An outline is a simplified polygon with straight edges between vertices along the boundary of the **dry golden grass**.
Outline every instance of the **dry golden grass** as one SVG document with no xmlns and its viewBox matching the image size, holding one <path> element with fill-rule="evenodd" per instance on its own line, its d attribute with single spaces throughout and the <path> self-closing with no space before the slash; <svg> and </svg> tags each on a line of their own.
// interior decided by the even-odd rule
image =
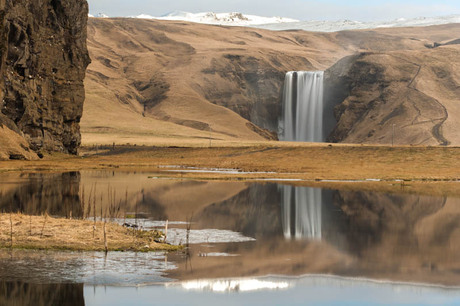
<svg viewBox="0 0 460 306">
<path fill-rule="evenodd" d="M 0 171 L 26 171 L 45 170 L 52 171 L 112 168 L 158 170 L 158 166 L 173 165 L 213 168 L 234 168 L 249 172 L 275 172 L 273 173 L 244 173 L 235 175 L 207 173 L 200 173 L 196 175 L 213 178 L 239 177 L 243 178 L 272 177 L 314 179 L 330 179 L 341 180 L 374 178 L 379 179 L 432 180 L 454 180 L 460 178 L 460 147 L 428 147 L 351 145 L 305 144 L 296 144 L 262 143 L 240 147 L 213 147 L 209 148 L 199 147 L 118 147 L 113 151 L 85 157 L 74 157 L 60 154 L 51 156 L 39 161 L 16 161 L 0 162 Z"/>
<path fill-rule="evenodd" d="M 49 216 L 29 216 L 21 214 L 14 214 L 2 213 L 0 216 L 0 247 L 11 247 L 11 223 L 13 228 L 12 237 L 12 247 L 30 249 L 59 250 L 98 251 L 105 251 L 103 222 L 96 222 L 93 238 L 93 221 L 56 218 Z M 108 251 L 157 251 L 161 250 L 168 251 L 176 250 L 180 247 L 156 242 L 143 232 L 135 231 L 125 228 L 120 225 L 112 223 L 106 223 L 106 233 L 107 237 Z"/>
<path fill-rule="evenodd" d="M 49 156 L 39 161 L 16 161 L 0 162 L 0 172 L 9 171 L 61 171 L 95 169 L 112 169 L 157 172 L 159 176 L 196 179 L 230 179 L 234 180 L 259 179 L 299 179 L 308 180 L 297 184 L 322 184 L 322 186 L 344 186 L 342 182 L 318 182 L 322 180 L 356 180 L 379 179 L 383 182 L 366 182 L 366 188 L 379 189 L 383 187 L 395 190 L 399 188 L 422 191 L 426 189 L 436 194 L 456 191 L 460 178 L 460 148 L 456 147 L 386 146 L 327 144 L 300 144 L 296 143 L 260 142 L 262 143 L 238 147 L 232 145 L 225 147 L 152 147 L 130 146 L 116 147 L 114 151 L 106 149 L 93 156 L 96 151 L 85 151 L 86 157 L 74 157 L 63 155 Z M 247 173 L 228 174 L 224 173 L 191 173 L 165 172 L 167 165 L 210 168 L 228 168 L 239 169 Z M 393 182 L 395 180 L 412 181 L 409 183 Z M 439 187 L 442 182 L 444 187 Z M 353 186 L 359 185 L 354 182 Z"/>
<path fill-rule="evenodd" d="M 26 140 L 16 133 L 7 127 L 0 124 L 0 160 L 6 160 L 10 159 L 12 155 L 21 155 L 30 160 L 38 159 L 37 155 L 29 149 L 29 145 Z"/>
</svg>

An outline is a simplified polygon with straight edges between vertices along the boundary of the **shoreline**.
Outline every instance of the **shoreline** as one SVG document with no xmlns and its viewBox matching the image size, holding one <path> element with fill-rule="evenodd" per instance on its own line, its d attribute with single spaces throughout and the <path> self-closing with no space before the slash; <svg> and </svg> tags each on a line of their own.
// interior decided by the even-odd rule
<svg viewBox="0 0 460 306">
<path fill-rule="evenodd" d="M 424 193 L 443 195 L 448 194 L 460 195 L 458 185 L 460 181 L 460 147 L 439 147 L 330 144 L 307 144 L 266 142 L 252 145 L 212 147 L 151 147 L 131 145 L 101 147 L 97 150 L 93 147 L 82 147 L 81 152 L 82 156 L 73 156 L 55 153 L 36 161 L 0 161 L 0 173 L 23 172 L 59 172 L 104 170 L 148 172 L 151 177 L 181 179 L 206 180 L 230 180 L 267 183 L 279 182 L 293 185 L 332 188 L 339 186 L 352 189 L 379 189 L 397 191 L 420 191 Z M 231 173 L 224 171 L 201 171 L 200 169 L 235 170 Z"/>
</svg>

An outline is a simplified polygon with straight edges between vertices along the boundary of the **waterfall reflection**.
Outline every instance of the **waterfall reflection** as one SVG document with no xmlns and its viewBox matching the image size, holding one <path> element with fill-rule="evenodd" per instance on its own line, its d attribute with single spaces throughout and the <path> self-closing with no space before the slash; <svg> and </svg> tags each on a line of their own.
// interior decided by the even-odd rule
<svg viewBox="0 0 460 306">
<path fill-rule="evenodd" d="M 279 187 L 282 194 L 282 219 L 284 235 L 287 238 L 304 239 L 302 238 L 321 240 L 322 236 L 322 193 L 321 189 L 305 187 L 298 187 L 282 185 Z"/>
</svg>

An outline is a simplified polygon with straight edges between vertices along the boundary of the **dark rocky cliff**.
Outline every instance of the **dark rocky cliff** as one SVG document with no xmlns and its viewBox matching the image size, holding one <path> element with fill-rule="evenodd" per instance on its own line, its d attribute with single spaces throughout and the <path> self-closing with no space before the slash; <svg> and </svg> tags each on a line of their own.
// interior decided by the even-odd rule
<svg viewBox="0 0 460 306">
<path fill-rule="evenodd" d="M 43 1 L 33 0 L 0 0 L 0 14 L 2 21 L 0 25 L 0 73 L 2 77 L 0 83 L 0 125 L 4 125 L 21 135 L 29 142 L 32 149 L 36 151 L 57 151 L 75 154 L 81 142 L 79 122 L 82 115 L 85 94 L 83 84 L 86 68 L 90 61 L 86 45 L 86 31 L 88 8 L 86 0 L 47 0 Z"/>
</svg>

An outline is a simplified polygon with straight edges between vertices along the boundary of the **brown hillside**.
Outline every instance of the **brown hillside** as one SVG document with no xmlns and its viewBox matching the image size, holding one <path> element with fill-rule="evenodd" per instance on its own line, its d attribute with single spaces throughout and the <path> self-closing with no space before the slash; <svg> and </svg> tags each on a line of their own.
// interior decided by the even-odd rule
<svg viewBox="0 0 460 306">
<path fill-rule="evenodd" d="M 329 85 L 328 96 L 329 103 L 343 101 L 334 109 L 338 123 L 329 138 L 329 141 L 355 143 L 392 143 L 394 125 L 394 144 L 439 145 L 460 144 L 460 127 L 458 123 L 460 119 L 460 75 L 459 71 L 460 45 L 450 45 L 437 48 L 413 51 L 400 51 L 381 53 L 365 53 L 342 60 L 327 72 Z"/>
<path fill-rule="evenodd" d="M 405 143 L 435 144 L 444 136 L 451 143 L 457 143 L 455 137 L 446 135 L 455 133 L 456 101 L 449 98 L 455 95 L 457 77 L 449 64 L 457 54 L 458 49 L 455 45 L 431 49 L 436 44 L 452 42 L 459 37 L 460 25 L 450 25 L 421 28 L 387 29 L 330 33 L 312 33 L 301 31 L 287 31 L 277 32 L 250 28 L 217 26 L 178 22 L 129 19 L 100 19 L 90 18 L 88 28 L 88 46 L 92 60 L 85 83 L 87 98 L 81 124 L 83 143 L 189 144 L 208 145 L 210 137 L 215 142 L 259 141 L 272 137 L 263 128 L 276 133 L 280 104 L 280 96 L 285 72 L 292 70 L 325 70 L 346 56 L 360 52 L 393 52 L 403 59 L 388 63 L 384 58 L 369 56 L 366 60 L 391 67 L 392 73 L 385 73 L 385 84 L 391 84 L 385 94 L 388 100 L 409 99 L 405 104 L 420 103 L 419 94 L 437 100 L 454 114 L 437 129 L 444 135 L 439 139 L 426 132 L 434 126 L 423 123 L 407 128 L 399 141 Z M 392 124 L 377 127 L 372 120 L 358 121 L 359 127 L 354 127 L 356 114 L 338 120 L 351 122 L 341 137 L 334 137 L 339 141 L 388 143 L 388 129 Z M 400 97 L 401 89 L 414 74 L 423 61 L 430 61 L 429 65 L 412 85 L 423 92 Z M 435 126 L 442 120 L 434 102 L 419 119 L 424 122 L 428 116 Z M 452 83 L 448 86 L 441 82 L 430 83 L 447 71 Z M 409 111 L 407 115 L 400 117 L 401 124 L 414 121 L 414 115 Z M 379 86 L 365 89 L 375 96 Z M 373 129 L 375 137 L 366 137 Z M 356 75 L 362 79 L 367 75 Z M 398 107 L 396 101 L 391 107 Z"/>
</svg>

